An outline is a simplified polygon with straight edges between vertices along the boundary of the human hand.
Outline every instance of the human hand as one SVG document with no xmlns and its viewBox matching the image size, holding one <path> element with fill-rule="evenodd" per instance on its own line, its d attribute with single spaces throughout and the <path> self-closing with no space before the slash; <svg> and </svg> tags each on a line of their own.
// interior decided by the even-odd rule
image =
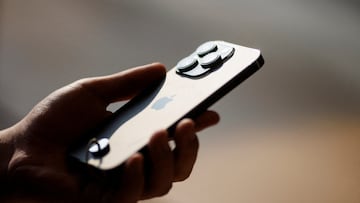
<svg viewBox="0 0 360 203">
<path fill-rule="evenodd" d="M 217 113 L 210 111 L 204 113 L 194 120 L 184 119 L 177 125 L 174 133 L 175 149 L 171 150 L 168 144 L 168 135 L 165 129 L 155 132 L 147 146 L 147 151 L 145 155 L 137 153 L 131 157 L 117 170 L 116 179 L 112 179 L 112 184 L 105 185 L 92 182 L 90 176 L 83 176 L 82 172 L 83 168 L 70 169 L 67 159 L 67 152 L 70 146 L 83 138 L 89 131 L 109 117 L 112 113 L 106 110 L 107 106 L 113 102 L 130 99 L 147 86 L 163 78 L 166 73 L 165 68 L 158 63 L 132 69 L 108 76 L 83 79 L 55 91 L 35 106 L 25 118 L 12 127 L 0 132 L 1 142 L 7 143 L 11 151 L 7 167 L 7 191 L 10 195 L 2 198 L 12 201 L 77 202 L 135 202 L 142 199 L 146 199 L 163 195 L 167 193 L 171 187 L 173 182 L 185 180 L 190 174 L 195 163 L 198 146 L 197 132 L 218 122 L 219 118 Z"/>
</svg>

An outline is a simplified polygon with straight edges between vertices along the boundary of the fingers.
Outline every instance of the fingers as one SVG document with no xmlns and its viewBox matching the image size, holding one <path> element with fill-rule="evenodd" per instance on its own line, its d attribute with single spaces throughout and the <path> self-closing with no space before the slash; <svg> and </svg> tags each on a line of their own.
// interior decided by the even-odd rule
<svg viewBox="0 0 360 203">
<path fill-rule="evenodd" d="M 165 77 L 166 73 L 166 69 L 162 64 L 158 63 L 154 63 L 152 64 L 146 65 L 134 68 L 111 75 L 107 76 L 88 78 L 77 81 L 82 86 L 89 90 L 107 104 L 117 101 L 126 100 L 131 98 L 145 88 L 154 83 L 159 81 Z"/>
<path fill-rule="evenodd" d="M 143 163 L 144 161 L 143 156 L 138 153 L 137 153 L 127 160 L 124 166 L 123 172 L 124 176 L 122 176 L 121 182 L 122 182 L 121 186 L 118 191 L 117 190 L 113 197 L 112 195 L 113 202 L 136 203 L 142 195 L 144 186 L 144 167 Z"/>
<path fill-rule="evenodd" d="M 195 127 L 196 131 L 197 132 L 201 131 L 208 127 L 212 126 L 216 124 L 220 121 L 220 117 L 219 114 L 213 111 L 208 111 L 210 110 L 206 111 L 194 119 L 195 123 Z"/>
<path fill-rule="evenodd" d="M 197 137 L 195 133 L 195 124 L 192 120 L 188 119 L 184 119 L 177 125 L 175 133 L 174 138 L 176 145 L 174 152 L 175 166 L 174 177 L 174 181 L 182 181 L 189 177 L 195 163 L 199 146 L 199 142 Z"/>
<path fill-rule="evenodd" d="M 166 131 L 160 131 L 156 133 L 150 140 L 147 147 L 147 164 L 146 169 L 147 169 L 145 181 L 145 187 L 144 191 L 143 198 L 144 199 L 161 196 L 167 194 L 169 191 L 171 189 L 174 175 L 174 164 L 173 155 L 171 150 L 168 144 L 168 135 Z"/>
<path fill-rule="evenodd" d="M 196 160 L 199 147 L 199 143 L 196 132 L 215 124 L 219 122 L 219 115 L 213 111 L 206 111 L 194 120 L 188 119 L 184 119 L 177 124 L 174 134 L 174 139 L 176 146 L 172 152 L 168 143 L 168 135 L 165 131 L 161 131 L 155 134 L 151 139 L 147 147 L 148 166 L 147 171 L 145 187 L 145 193 L 144 197 L 147 198 L 159 196 L 166 194 L 171 187 L 173 181 L 182 181 L 189 177 L 190 175 Z"/>
<path fill-rule="evenodd" d="M 220 119 L 219 115 L 213 111 L 206 111 L 193 120 L 189 119 L 185 119 L 179 122 L 177 126 L 175 131 L 174 138 L 176 145 L 174 152 L 174 163 L 175 167 L 174 176 L 174 181 L 182 181 L 189 177 L 190 175 L 196 160 L 199 147 L 199 140 L 195 133 L 218 123 Z"/>
<path fill-rule="evenodd" d="M 199 147 L 199 141 L 195 132 L 215 124 L 219 121 L 219 117 L 217 113 L 212 111 L 206 111 L 194 120 L 188 119 L 184 119 L 178 123 L 175 130 L 174 139 L 176 146 L 172 152 L 168 142 L 169 141 L 168 134 L 165 130 L 155 133 L 150 140 L 147 146 L 147 150 L 145 155 L 146 161 L 142 156 L 138 155 L 133 158 L 129 159 L 125 165 L 124 178 L 128 180 L 122 181 L 126 183 L 132 183 L 129 185 L 123 185 L 126 187 L 125 192 L 118 193 L 116 200 L 123 202 L 133 202 L 137 201 L 136 197 L 141 197 L 141 199 L 147 199 L 162 196 L 168 193 L 172 186 L 173 182 L 186 180 L 191 173 L 196 160 Z M 146 164 L 143 166 L 144 160 Z"/>
</svg>

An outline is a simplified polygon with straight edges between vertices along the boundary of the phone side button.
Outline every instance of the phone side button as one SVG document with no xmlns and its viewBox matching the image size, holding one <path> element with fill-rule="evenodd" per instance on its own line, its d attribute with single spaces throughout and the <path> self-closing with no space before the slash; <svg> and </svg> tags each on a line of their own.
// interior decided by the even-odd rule
<svg viewBox="0 0 360 203">
<path fill-rule="evenodd" d="M 102 138 L 102 139 L 90 141 L 88 149 L 88 153 L 90 153 L 93 157 L 98 158 L 105 156 L 110 150 L 109 139 L 105 138 Z"/>
</svg>

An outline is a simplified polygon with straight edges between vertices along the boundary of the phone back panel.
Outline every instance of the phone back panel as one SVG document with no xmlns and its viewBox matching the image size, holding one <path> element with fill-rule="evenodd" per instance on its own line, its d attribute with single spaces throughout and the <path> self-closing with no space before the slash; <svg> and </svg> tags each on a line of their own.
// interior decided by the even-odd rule
<svg viewBox="0 0 360 203">
<path fill-rule="evenodd" d="M 74 152 L 72 156 L 83 162 L 91 165 L 102 170 L 108 170 L 117 167 L 133 154 L 138 151 L 146 145 L 154 132 L 163 129 L 170 129 L 182 118 L 195 116 L 205 110 L 211 105 L 247 78 L 262 66 L 263 60 L 259 50 L 245 47 L 221 41 L 214 41 L 218 44 L 233 47 L 235 51 L 233 55 L 221 66 L 212 72 L 201 77 L 197 78 L 190 78 L 178 74 L 176 67 L 168 71 L 165 79 L 157 86 L 135 98 L 115 113 L 113 120 L 94 135 L 98 139 L 105 138 L 109 138 L 109 152 L 100 158 L 93 157 L 88 155 L 88 148 L 85 143 Z"/>
</svg>

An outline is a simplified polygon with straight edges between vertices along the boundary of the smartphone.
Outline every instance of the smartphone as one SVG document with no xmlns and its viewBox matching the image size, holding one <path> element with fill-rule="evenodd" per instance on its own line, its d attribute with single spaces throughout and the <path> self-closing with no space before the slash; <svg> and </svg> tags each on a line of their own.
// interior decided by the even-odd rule
<svg viewBox="0 0 360 203">
<path fill-rule="evenodd" d="M 143 148 L 148 142 L 154 132 L 163 129 L 168 129 L 170 132 L 182 118 L 192 118 L 201 113 L 262 67 L 264 63 L 260 50 L 246 47 L 223 41 L 208 41 L 195 48 L 193 52 L 179 61 L 175 67 L 168 71 L 165 78 L 159 83 L 149 88 L 116 111 L 110 121 L 93 133 L 92 139 L 87 140 L 80 144 L 71 152 L 71 156 L 81 162 L 87 164 L 104 171 L 113 169 L 119 166 L 129 157 Z"/>
</svg>

